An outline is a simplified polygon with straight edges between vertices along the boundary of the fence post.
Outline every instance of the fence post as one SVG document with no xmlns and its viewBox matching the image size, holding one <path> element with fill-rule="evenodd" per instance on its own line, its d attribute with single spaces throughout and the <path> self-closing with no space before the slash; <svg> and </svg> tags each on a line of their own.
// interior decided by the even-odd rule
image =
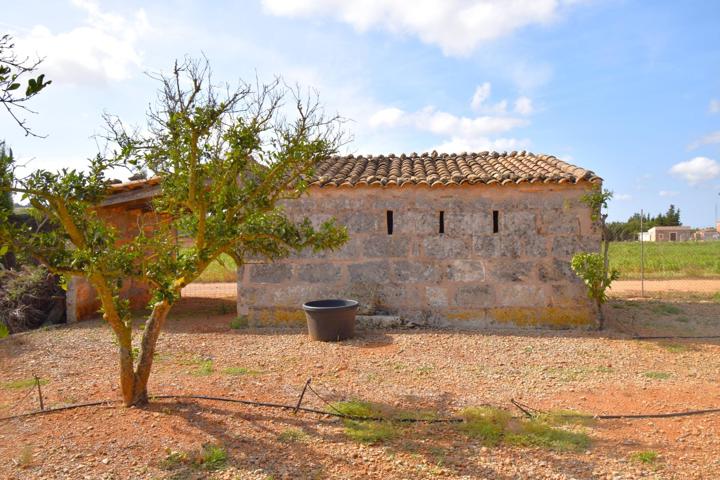
<svg viewBox="0 0 720 480">
<path fill-rule="evenodd" d="M 644 211 L 645 210 L 641 209 L 640 228 L 641 232 L 640 237 L 640 249 L 641 257 L 640 261 L 641 265 L 641 297 L 644 297 L 644 232 L 643 223 Z"/>
<path fill-rule="evenodd" d="M 35 383 L 37 388 L 38 395 L 40 407 L 40 411 L 44 411 L 44 403 L 42 394 L 40 378 L 36 375 L 34 374 Z"/>
</svg>

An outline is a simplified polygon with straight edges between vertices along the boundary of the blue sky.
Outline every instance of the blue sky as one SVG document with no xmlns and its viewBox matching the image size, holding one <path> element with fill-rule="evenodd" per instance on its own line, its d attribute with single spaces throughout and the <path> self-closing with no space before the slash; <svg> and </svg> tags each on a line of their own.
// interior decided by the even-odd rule
<svg viewBox="0 0 720 480">
<path fill-rule="evenodd" d="M 401 153 L 436 149 L 440 151 L 523 150 L 551 154 L 599 173 L 616 196 L 610 211 L 610 219 L 623 219 L 641 208 L 656 214 L 673 203 L 680 207 L 684 224 L 699 226 L 712 224 L 720 181 L 720 1 L 538 0 L 251 0 L 237 2 L 58 0 L 5 9 L 0 29 L 14 34 L 19 50 L 45 56 L 44 70 L 55 83 L 34 100 L 33 107 L 40 112 L 29 119 L 36 132 L 49 135 L 45 139 L 27 138 L 5 115 L 0 117 L 0 135 L 30 167 L 80 166 L 99 149 L 92 135 L 101 132 L 103 111 L 120 115 L 127 122 L 140 124 L 157 85 L 142 72 L 168 70 L 175 58 L 204 53 L 212 63 L 216 80 L 282 77 L 317 89 L 327 109 L 349 118 L 354 141 L 346 148 L 353 153 Z"/>
</svg>

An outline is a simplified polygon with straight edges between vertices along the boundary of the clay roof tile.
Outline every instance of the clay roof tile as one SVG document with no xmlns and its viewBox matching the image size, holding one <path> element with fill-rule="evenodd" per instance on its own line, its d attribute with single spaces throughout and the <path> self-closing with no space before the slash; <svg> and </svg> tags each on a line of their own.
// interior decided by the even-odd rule
<svg viewBox="0 0 720 480">
<path fill-rule="evenodd" d="M 525 151 L 499 152 L 463 152 L 459 154 L 440 153 L 433 151 L 421 153 L 378 155 L 334 156 L 320 162 L 309 184 L 317 186 L 395 185 L 399 186 L 425 184 L 435 187 L 446 185 L 483 183 L 487 184 L 552 183 L 556 184 L 585 182 L 599 183 L 603 180 L 592 171 L 570 164 L 550 155 L 538 155 Z"/>
</svg>

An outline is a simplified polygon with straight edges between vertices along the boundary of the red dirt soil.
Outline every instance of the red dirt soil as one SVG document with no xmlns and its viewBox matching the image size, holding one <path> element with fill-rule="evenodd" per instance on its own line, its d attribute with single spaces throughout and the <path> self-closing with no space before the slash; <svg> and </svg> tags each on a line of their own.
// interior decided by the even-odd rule
<svg viewBox="0 0 720 480">
<path fill-rule="evenodd" d="M 674 341 L 637 341 L 624 332 L 659 333 L 678 330 L 720 334 L 720 304 L 663 303 L 652 301 L 617 301 L 610 306 L 611 330 L 606 332 L 508 330 L 482 332 L 426 329 L 361 331 L 357 339 L 338 343 L 310 342 L 302 330 L 230 329 L 234 301 L 184 299 L 175 309 L 160 340 L 150 387 L 151 394 L 197 393 L 293 404 L 308 376 L 319 393 L 332 400 L 361 399 L 395 407 L 438 410 L 442 415 L 456 415 L 463 407 L 486 404 L 512 409 L 511 398 L 541 409 L 570 409 L 591 414 L 654 413 L 720 407 L 720 346 L 716 340 Z M 505 446 L 489 448 L 448 425 L 402 425 L 394 438 L 368 446 L 347 438 L 341 421 L 327 417 L 209 401 L 154 401 L 148 408 L 93 407 L 0 422 L 0 478 L 135 479 L 172 478 L 478 478 L 501 479 L 532 478 L 564 479 L 619 478 L 720 478 L 720 415 L 644 420 L 600 420 L 585 429 L 593 442 L 588 451 L 572 452 Z M 0 416 L 35 410 L 37 398 L 31 389 L 9 388 L 8 383 L 37 375 L 49 382 L 42 387 L 47 406 L 56 406 L 81 401 L 118 398 L 116 349 L 109 328 L 97 320 L 54 329 L 0 339 Z M 226 465 L 216 472 L 166 462 L 169 451 L 195 453 L 206 443 L 221 444 L 229 453 Z M 635 452 L 655 451 L 660 458 L 648 464 L 633 459 Z M 327 408 L 318 398 L 308 394 L 304 404 L 322 409 Z M 230 374 L 230 367 L 247 369 Z"/>
</svg>

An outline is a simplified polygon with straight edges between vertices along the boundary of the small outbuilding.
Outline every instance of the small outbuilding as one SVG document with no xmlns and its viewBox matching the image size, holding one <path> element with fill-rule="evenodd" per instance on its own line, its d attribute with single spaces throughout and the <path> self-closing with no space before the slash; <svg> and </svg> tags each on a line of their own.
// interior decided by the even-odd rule
<svg viewBox="0 0 720 480">
<path fill-rule="evenodd" d="M 599 250 L 601 235 L 581 197 L 603 182 L 596 174 L 553 157 L 523 151 L 507 153 L 487 152 L 451 154 L 428 153 L 379 156 L 336 156 L 323 161 L 316 170 L 306 197 L 286 202 L 285 209 L 292 215 L 310 217 L 316 225 L 333 216 L 348 228 L 350 240 L 341 250 L 316 254 L 308 251 L 274 263 L 247 264 L 238 270 L 238 312 L 247 315 L 252 325 L 273 325 L 305 322 L 301 305 L 308 300 L 343 297 L 359 300 L 366 314 L 398 316 L 416 324 L 470 326 L 506 325 L 568 327 L 595 325 L 596 313 L 583 284 L 569 268 L 574 253 Z"/>
</svg>

